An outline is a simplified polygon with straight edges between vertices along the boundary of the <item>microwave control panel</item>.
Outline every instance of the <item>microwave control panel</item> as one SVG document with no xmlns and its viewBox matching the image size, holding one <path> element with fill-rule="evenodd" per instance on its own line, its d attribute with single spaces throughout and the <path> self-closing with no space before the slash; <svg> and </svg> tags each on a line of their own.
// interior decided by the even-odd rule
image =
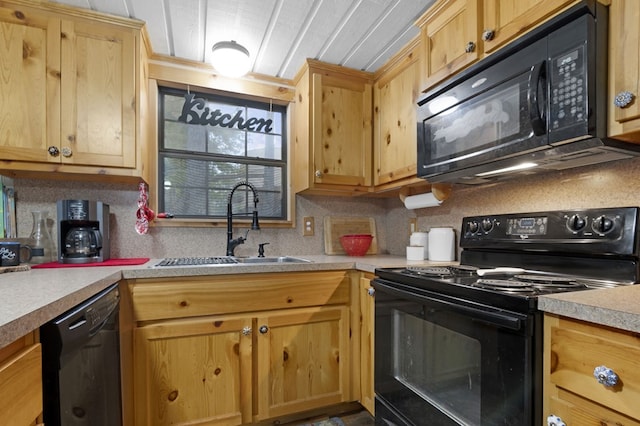
<svg viewBox="0 0 640 426">
<path fill-rule="evenodd" d="M 549 125 L 550 131 L 573 125 L 577 122 L 587 120 L 587 89 L 585 55 L 584 51 L 585 47 L 581 45 L 567 53 L 552 59 L 550 65 L 550 114 Z"/>
</svg>

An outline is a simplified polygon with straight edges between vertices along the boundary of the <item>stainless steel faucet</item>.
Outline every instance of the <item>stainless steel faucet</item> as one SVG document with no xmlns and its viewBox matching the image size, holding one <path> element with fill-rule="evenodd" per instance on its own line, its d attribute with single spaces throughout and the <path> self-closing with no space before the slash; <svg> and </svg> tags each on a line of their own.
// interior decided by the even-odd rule
<svg viewBox="0 0 640 426">
<path fill-rule="evenodd" d="M 233 240 L 233 225 L 232 220 L 233 216 L 232 209 L 232 197 L 237 188 L 242 186 L 246 186 L 253 192 L 254 205 L 254 209 L 252 213 L 252 222 L 250 230 L 260 230 L 258 219 L 257 205 L 259 201 L 255 187 L 248 182 L 243 181 L 236 184 L 229 193 L 227 207 L 227 241 L 226 256 L 234 256 L 234 251 L 237 246 L 244 243 L 249 231 L 248 229 L 244 237 L 241 236 Z M 236 215 L 248 215 L 248 211 L 244 213 L 239 213 Z"/>
</svg>

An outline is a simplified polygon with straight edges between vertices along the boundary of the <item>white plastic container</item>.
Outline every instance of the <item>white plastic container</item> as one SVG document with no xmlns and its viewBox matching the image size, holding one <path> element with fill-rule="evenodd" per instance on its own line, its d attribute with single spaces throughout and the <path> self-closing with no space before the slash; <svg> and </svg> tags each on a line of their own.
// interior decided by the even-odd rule
<svg viewBox="0 0 640 426">
<path fill-rule="evenodd" d="M 424 248 L 424 252 L 422 256 L 423 256 L 421 260 L 429 259 L 428 252 L 428 232 L 413 232 L 410 237 L 410 246 L 420 246 Z"/>
<path fill-rule="evenodd" d="M 407 246 L 406 249 L 406 257 L 408 261 L 420 261 L 424 260 L 424 256 L 425 248 L 422 246 Z"/>
<path fill-rule="evenodd" d="M 455 233 L 452 227 L 438 227 L 436 228 L 431 228 L 429 232 L 428 242 L 428 248 L 429 260 L 436 261 L 455 261 Z"/>
</svg>

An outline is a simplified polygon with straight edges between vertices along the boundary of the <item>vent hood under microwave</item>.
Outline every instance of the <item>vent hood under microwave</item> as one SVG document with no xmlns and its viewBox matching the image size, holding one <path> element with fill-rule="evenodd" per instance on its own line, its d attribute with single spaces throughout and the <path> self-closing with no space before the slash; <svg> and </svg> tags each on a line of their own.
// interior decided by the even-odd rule
<svg viewBox="0 0 640 426">
<path fill-rule="evenodd" d="M 640 156 L 640 145 L 607 138 L 607 44 L 608 8 L 596 1 L 588 0 L 582 2 L 428 92 L 419 100 L 417 112 L 418 138 L 418 176 L 433 182 L 480 184 L 517 175 L 537 173 L 552 170 L 561 170 Z"/>
</svg>

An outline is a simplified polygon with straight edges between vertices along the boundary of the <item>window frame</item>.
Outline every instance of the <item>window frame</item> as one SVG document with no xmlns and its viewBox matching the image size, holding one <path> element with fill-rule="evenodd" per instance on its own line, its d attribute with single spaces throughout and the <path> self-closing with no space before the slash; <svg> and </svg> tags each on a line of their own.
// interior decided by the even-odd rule
<svg viewBox="0 0 640 426">
<path fill-rule="evenodd" d="M 290 186 L 291 159 L 289 141 L 290 128 L 289 105 L 280 100 L 266 99 L 254 96 L 244 96 L 240 94 L 200 88 L 157 85 L 157 102 L 156 102 L 158 122 L 155 127 L 157 144 L 155 152 L 156 156 L 155 164 L 157 168 L 155 173 L 157 192 L 157 207 L 162 209 L 164 193 L 164 159 L 167 155 L 173 158 L 193 158 L 204 161 L 227 161 L 246 165 L 269 166 L 280 167 L 282 184 L 280 188 L 282 192 L 280 203 L 281 217 L 260 217 L 261 224 L 275 227 L 292 226 L 293 196 Z M 189 93 L 212 101 L 245 108 L 255 108 L 265 110 L 265 106 L 277 108 L 282 115 L 281 134 L 282 151 L 280 160 L 266 159 L 255 157 L 183 151 L 164 147 L 164 98 L 165 94 L 182 97 Z M 226 214 L 203 216 L 181 216 L 161 223 L 171 226 L 207 224 L 221 226 L 226 223 Z M 250 221 L 241 216 L 234 216 L 234 222 L 241 223 Z M 248 193 L 244 202 L 253 205 L 252 198 Z M 246 188 L 242 187 L 235 192 L 240 192 Z M 257 194 L 260 198 L 260 188 Z M 232 187 L 228 187 L 229 193 Z"/>
</svg>

